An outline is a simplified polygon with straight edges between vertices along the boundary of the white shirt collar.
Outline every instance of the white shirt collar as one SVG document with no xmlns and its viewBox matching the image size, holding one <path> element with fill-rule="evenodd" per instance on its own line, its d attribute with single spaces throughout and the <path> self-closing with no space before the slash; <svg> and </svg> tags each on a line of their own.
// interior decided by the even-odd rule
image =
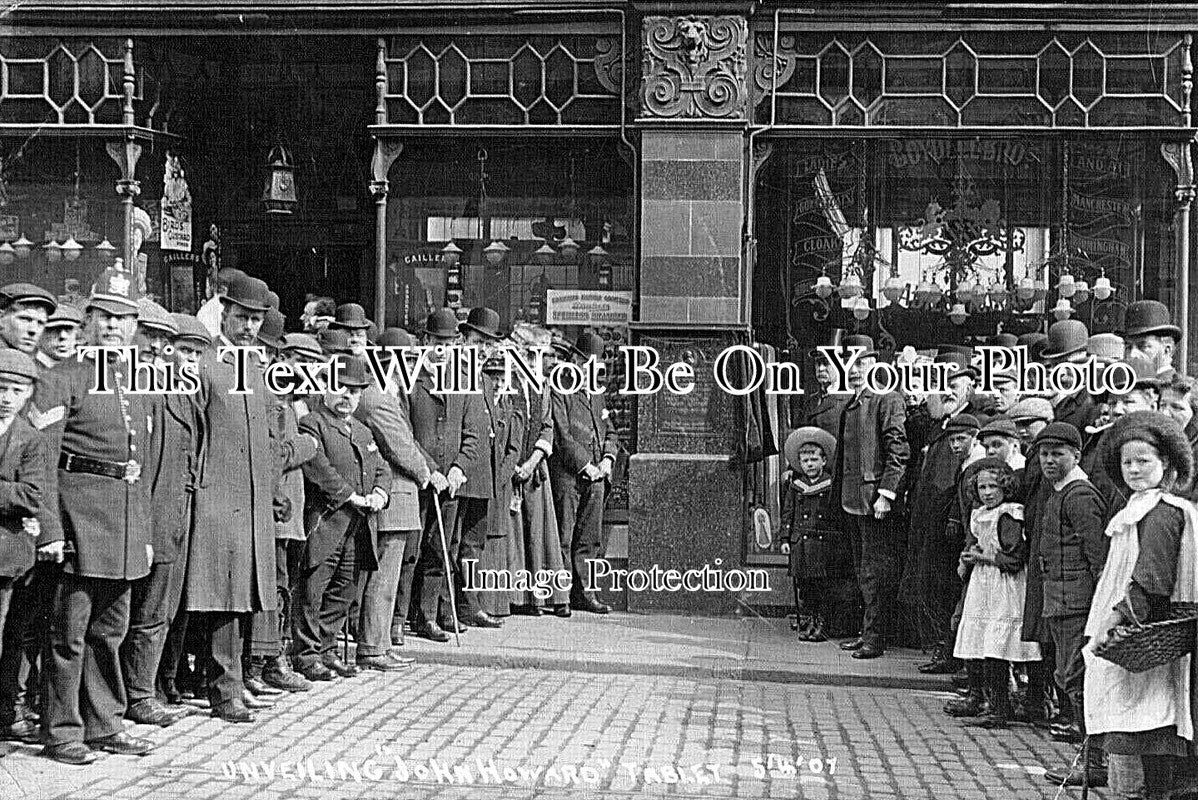
<svg viewBox="0 0 1198 800">
<path fill-rule="evenodd" d="M 1061 481 L 1054 483 L 1054 491 L 1060 492 L 1064 487 L 1073 482 L 1079 480 L 1087 480 L 1089 475 L 1079 466 L 1075 466 Z"/>
</svg>

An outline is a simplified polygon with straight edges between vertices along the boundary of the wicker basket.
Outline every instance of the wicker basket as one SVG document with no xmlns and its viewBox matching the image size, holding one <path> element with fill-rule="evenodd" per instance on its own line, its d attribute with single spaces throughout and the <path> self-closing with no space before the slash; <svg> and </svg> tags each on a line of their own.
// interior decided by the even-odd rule
<svg viewBox="0 0 1198 800">
<path fill-rule="evenodd" d="M 1171 619 L 1143 625 L 1136 620 L 1131 624 L 1117 626 L 1112 630 L 1110 639 L 1101 647 L 1095 649 L 1095 655 L 1108 660 L 1133 673 L 1140 673 L 1169 663 L 1195 651 L 1195 643 L 1198 638 L 1198 604 L 1186 603 L 1174 603 L 1171 607 Z"/>
</svg>

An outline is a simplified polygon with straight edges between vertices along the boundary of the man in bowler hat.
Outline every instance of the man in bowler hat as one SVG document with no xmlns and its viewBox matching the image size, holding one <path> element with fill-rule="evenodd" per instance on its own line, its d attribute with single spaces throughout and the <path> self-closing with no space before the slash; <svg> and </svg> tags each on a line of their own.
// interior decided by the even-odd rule
<svg viewBox="0 0 1198 800">
<path fill-rule="evenodd" d="M 1161 302 L 1154 300 L 1140 300 L 1129 305 L 1124 316 L 1125 337 L 1130 347 L 1130 352 L 1139 353 L 1151 361 L 1162 380 L 1169 381 L 1176 372 L 1173 361 L 1177 346 L 1183 335 L 1182 329 L 1173 323 L 1167 307 Z"/>
</svg>

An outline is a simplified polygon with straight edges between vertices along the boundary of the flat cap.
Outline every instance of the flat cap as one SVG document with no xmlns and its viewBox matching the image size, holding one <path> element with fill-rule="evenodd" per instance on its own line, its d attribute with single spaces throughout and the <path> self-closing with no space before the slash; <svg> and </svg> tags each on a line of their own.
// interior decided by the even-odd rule
<svg viewBox="0 0 1198 800">
<path fill-rule="evenodd" d="M 34 360 L 24 353 L 10 348 L 0 349 L 0 379 L 8 379 L 28 383 L 34 382 L 38 375 L 38 370 Z"/>
<path fill-rule="evenodd" d="M 1039 445 L 1047 443 L 1058 443 L 1067 445 L 1080 450 L 1082 446 L 1081 436 L 1077 428 L 1070 423 L 1057 421 L 1049 424 L 1035 437 L 1034 444 Z"/>
<path fill-rule="evenodd" d="M 1051 402 L 1044 398 L 1036 397 L 1021 399 L 1008 411 L 1008 416 L 1014 421 L 1034 419 L 1050 422 L 1056 417 Z"/>
</svg>

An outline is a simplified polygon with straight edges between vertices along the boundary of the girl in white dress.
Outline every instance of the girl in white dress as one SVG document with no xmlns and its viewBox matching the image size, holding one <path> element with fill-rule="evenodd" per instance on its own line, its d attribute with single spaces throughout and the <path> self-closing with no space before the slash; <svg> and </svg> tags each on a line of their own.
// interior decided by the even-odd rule
<svg viewBox="0 0 1198 800">
<path fill-rule="evenodd" d="M 1022 641 L 1021 635 L 1026 581 L 1027 542 L 1023 528 L 1023 505 L 1011 500 L 1016 494 L 1016 477 L 1010 466 L 1002 459 L 989 457 L 972 464 L 963 479 L 974 508 L 971 513 L 965 549 L 960 558 L 959 575 L 968 582 L 953 655 L 960 659 L 985 661 L 980 673 L 990 696 L 989 713 L 970 724 L 988 728 L 1006 727 L 1012 712 L 1009 690 L 1010 662 L 1039 661 L 1039 644 Z"/>
</svg>

